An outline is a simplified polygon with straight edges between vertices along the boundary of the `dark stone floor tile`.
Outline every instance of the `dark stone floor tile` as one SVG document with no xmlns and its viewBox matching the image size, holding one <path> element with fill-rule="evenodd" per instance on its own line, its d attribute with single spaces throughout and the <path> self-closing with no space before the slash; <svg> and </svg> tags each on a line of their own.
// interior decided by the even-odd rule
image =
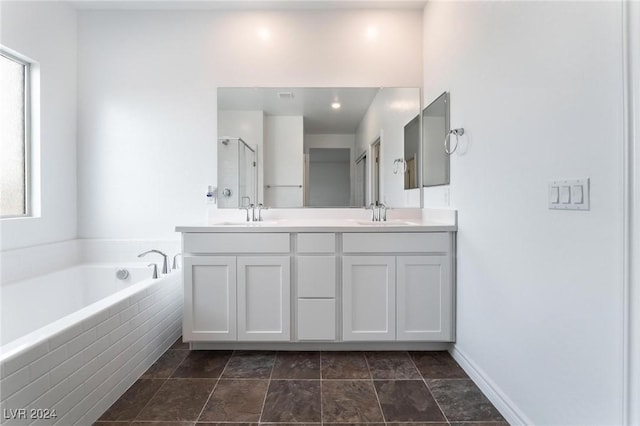
<svg viewBox="0 0 640 426">
<path fill-rule="evenodd" d="M 133 384 L 99 419 L 101 421 L 129 421 L 134 420 L 139 413 L 161 387 L 165 380 L 152 380 L 140 379 Z"/>
<path fill-rule="evenodd" d="M 159 421 L 143 422 L 139 422 L 138 421 L 130 423 L 130 426 L 193 426 L 197 423 L 191 422 L 169 422 Z"/>
<path fill-rule="evenodd" d="M 367 352 L 366 357 L 373 379 L 420 379 L 422 378 L 411 360 L 407 352 Z"/>
<path fill-rule="evenodd" d="M 217 422 L 202 422 L 200 421 L 195 424 L 197 425 L 218 426 L 257 426 L 260 424 L 258 423 L 242 423 L 222 422 L 215 423 Z M 281 426 L 280 424 L 277 426 Z"/>
<path fill-rule="evenodd" d="M 195 422 L 199 415 L 216 383 L 215 379 L 167 379 L 158 391 L 136 418 L 137 421 L 143 420 L 164 421 L 190 421 Z"/>
<path fill-rule="evenodd" d="M 420 352 L 410 352 L 410 355 L 417 367 L 419 371 L 425 379 L 454 378 L 468 378 L 467 374 L 464 371 L 451 356 L 447 351 L 424 351 Z"/>
<path fill-rule="evenodd" d="M 269 379 L 275 362 L 276 352 L 256 351 L 235 351 L 231 357 L 223 373 L 223 378 L 262 378 Z"/>
<path fill-rule="evenodd" d="M 386 422 L 446 422 L 446 421 L 436 402 L 422 380 L 391 380 L 389 381 L 375 381 L 374 383 Z"/>
<path fill-rule="evenodd" d="M 190 351 L 187 356 L 172 374 L 171 378 L 219 378 L 232 353 L 231 351 L 197 350 L 199 351 Z"/>
<path fill-rule="evenodd" d="M 280 423 L 289 422 L 293 423 L 306 422 L 321 422 L 321 407 L 320 384 L 320 380 L 272 380 L 270 383 L 261 419 L 260 422 L 276 422 Z"/>
<path fill-rule="evenodd" d="M 452 380 L 444 379 L 434 379 L 432 380 L 427 380 L 430 390 L 450 422 L 461 422 L 473 421 L 477 422 L 494 421 L 504 421 L 504 419 L 487 398 L 482 393 L 478 387 L 469 379 L 456 379 Z"/>
<path fill-rule="evenodd" d="M 182 341 L 182 336 L 176 340 L 170 348 L 171 349 L 189 350 L 189 344 Z"/>
<path fill-rule="evenodd" d="M 366 422 L 360 423 L 332 423 L 326 422 L 322 424 L 329 424 L 332 426 L 381 426 L 385 426 L 385 423 L 370 423 Z M 282 426 L 279 423 L 278 426 Z M 432 426 L 433 424 L 429 425 Z M 439 425 L 434 425 L 437 426 Z"/>
<path fill-rule="evenodd" d="M 337 422 L 352 423 L 375 422 L 385 422 L 380 409 L 372 381 L 365 380 L 349 381 L 339 381 L 323 381 L 322 386 L 322 405 L 323 421 L 332 423 Z"/>
<path fill-rule="evenodd" d="M 169 349 L 142 375 L 142 379 L 161 378 L 168 378 L 189 353 L 188 351 L 182 350 L 173 350 Z"/>
<path fill-rule="evenodd" d="M 272 379 L 320 379 L 320 352 L 278 352 L 272 374 Z"/>
<path fill-rule="evenodd" d="M 132 424 L 127 421 L 98 421 L 92 424 L 92 426 L 128 426 Z"/>
<path fill-rule="evenodd" d="M 370 379 L 371 377 L 363 352 L 339 352 L 321 352 L 322 379 Z"/>
<path fill-rule="evenodd" d="M 450 424 L 446 422 L 422 422 L 424 423 L 418 422 L 403 423 L 401 422 L 388 422 L 387 425 L 392 426 L 450 426 Z"/>
<path fill-rule="evenodd" d="M 198 421 L 237 422 L 257 422 L 259 421 L 269 382 L 268 380 L 229 380 L 221 379 L 217 384 L 212 395 L 203 410 Z"/>
<path fill-rule="evenodd" d="M 508 425 L 510 424 L 505 421 L 500 421 L 502 422 L 453 422 L 449 424 L 452 426 L 510 426 Z"/>
</svg>

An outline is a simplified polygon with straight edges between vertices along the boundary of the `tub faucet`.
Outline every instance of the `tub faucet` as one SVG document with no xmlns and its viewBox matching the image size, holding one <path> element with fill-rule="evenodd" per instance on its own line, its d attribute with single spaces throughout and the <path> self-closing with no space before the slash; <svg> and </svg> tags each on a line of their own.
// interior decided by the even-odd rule
<svg viewBox="0 0 640 426">
<path fill-rule="evenodd" d="M 153 263 L 152 263 L 147 266 L 149 267 L 153 266 L 152 280 L 153 279 L 157 279 L 158 277 L 158 271 L 157 264 Z"/>
<path fill-rule="evenodd" d="M 163 261 L 162 274 L 166 274 L 169 272 L 168 263 L 168 256 L 164 253 L 158 250 L 153 249 L 142 253 L 138 255 L 138 258 L 144 257 L 146 255 L 150 253 L 155 253 L 159 254 L 163 257 Z"/>
</svg>

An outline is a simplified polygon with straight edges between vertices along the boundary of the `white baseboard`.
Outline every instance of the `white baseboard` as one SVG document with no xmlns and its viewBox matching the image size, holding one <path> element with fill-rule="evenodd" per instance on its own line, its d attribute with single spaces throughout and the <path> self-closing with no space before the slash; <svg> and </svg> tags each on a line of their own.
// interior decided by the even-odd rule
<svg viewBox="0 0 640 426">
<path fill-rule="evenodd" d="M 453 357 L 488 399 L 493 403 L 496 408 L 511 425 L 534 425 L 533 421 L 527 417 L 503 391 L 488 377 L 484 371 L 467 356 L 454 345 L 450 348 L 450 352 Z"/>
</svg>

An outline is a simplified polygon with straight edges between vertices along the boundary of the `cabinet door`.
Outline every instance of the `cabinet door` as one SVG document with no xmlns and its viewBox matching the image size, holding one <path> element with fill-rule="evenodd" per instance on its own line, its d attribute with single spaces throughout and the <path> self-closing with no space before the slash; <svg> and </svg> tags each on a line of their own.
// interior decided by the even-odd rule
<svg viewBox="0 0 640 426">
<path fill-rule="evenodd" d="M 236 257 L 210 256 L 184 256 L 184 304 L 183 335 L 185 341 L 205 341 L 236 340 Z"/>
<path fill-rule="evenodd" d="M 240 256 L 237 258 L 238 276 L 238 340 L 249 341 L 290 341 L 290 256 Z"/>
<path fill-rule="evenodd" d="M 451 265 L 449 256 L 398 256 L 397 261 L 397 340 L 444 341 L 453 341 L 453 289 L 451 277 Z"/>
<path fill-rule="evenodd" d="M 344 256 L 343 261 L 343 341 L 379 341 L 395 339 L 395 303 L 395 256 Z"/>
</svg>

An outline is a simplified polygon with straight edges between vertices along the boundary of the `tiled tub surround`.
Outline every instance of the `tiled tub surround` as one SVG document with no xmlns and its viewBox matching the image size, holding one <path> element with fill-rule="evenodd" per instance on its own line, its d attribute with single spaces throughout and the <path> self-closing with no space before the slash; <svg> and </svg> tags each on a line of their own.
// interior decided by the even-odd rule
<svg viewBox="0 0 640 426">
<path fill-rule="evenodd" d="M 250 424 L 266 423 L 357 424 L 411 423 L 433 425 L 503 426 L 508 424 L 447 352 L 283 352 L 261 351 L 189 351 L 187 346 L 178 341 L 117 401 L 102 415 L 96 426 L 136 425 L 155 424 L 182 425 L 231 423 Z"/>
<path fill-rule="evenodd" d="M 0 357 L 0 408 L 2 424 L 31 424 L 35 419 L 11 419 L 24 408 L 29 418 L 29 409 L 55 409 L 57 418 L 40 419 L 37 424 L 91 424 L 114 401 L 167 349 L 180 333 L 183 300 L 180 270 L 152 281 L 149 270 L 143 267 L 144 279 L 77 311 L 2 346 Z M 80 257 L 82 242 L 73 241 L 3 253 L 3 279 L 3 296 L 10 294 L 9 288 L 17 283 L 5 282 L 7 276 L 24 278 L 23 283 L 39 282 L 29 278 L 29 264 L 39 260 L 28 255 L 52 253 L 52 258 L 43 257 L 39 259 L 53 269 L 65 266 Z M 50 292 L 63 304 L 78 296 L 79 286 Z M 22 312 L 39 316 L 44 308 L 35 306 L 30 301 L 21 301 Z M 96 270 L 107 269 L 111 274 L 115 271 L 113 266 L 96 267 L 76 266 L 68 270 Z M 99 280 L 98 276 L 85 275 L 85 291 Z M 98 254 L 101 249 L 92 241 L 93 253 Z M 28 289 L 34 291 L 45 291 L 45 287 Z M 57 271 L 54 275 L 64 275 L 66 271 Z M 49 303 L 56 304 L 55 298 L 51 298 Z"/>
</svg>

